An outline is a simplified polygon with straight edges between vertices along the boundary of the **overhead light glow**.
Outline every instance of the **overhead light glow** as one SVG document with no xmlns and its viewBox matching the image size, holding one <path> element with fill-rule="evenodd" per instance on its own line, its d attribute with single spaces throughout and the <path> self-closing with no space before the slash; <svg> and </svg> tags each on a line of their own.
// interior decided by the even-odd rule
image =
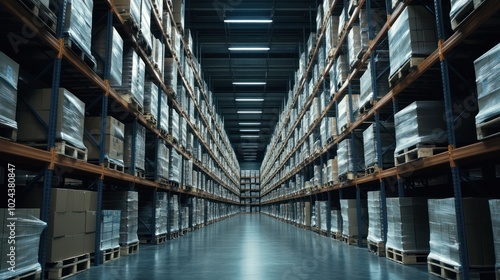
<svg viewBox="0 0 500 280">
<path fill-rule="evenodd" d="M 224 22 L 227 23 L 271 23 L 274 21 L 271 19 L 225 19 Z"/>
<path fill-rule="evenodd" d="M 263 112 L 259 110 L 252 111 L 254 110 L 251 111 L 247 110 L 240 110 L 242 111 L 237 111 L 238 114 L 260 114 Z"/>
<path fill-rule="evenodd" d="M 260 102 L 264 101 L 264 98 L 236 98 L 235 101 L 240 102 Z"/>
<path fill-rule="evenodd" d="M 259 129 L 240 129 L 240 132 L 258 132 L 261 130 Z"/>
<path fill-rule="evenodd" d="M 231 84 L 236 85 L 266 85 L 266 82 L 234 82 Z"/>
<path fill-rule="evenodd" d="M 245 125 L 243 126 L 252 125 L 259 125 L 262 123 L 258 122 L 248 122 L 246 123 L 239 123 L 239 125 Z"/>
<path fill-rule="evenodd" d="M 228 50 L 231 51 L 268 51 L 271 49 L 268 47 L 228 47 Z"/>
<path fill-rule="evenodd" d="M 257 138 L 260 136 L 258 135 L 240 135 L 241 138 Z"/>
</svg>

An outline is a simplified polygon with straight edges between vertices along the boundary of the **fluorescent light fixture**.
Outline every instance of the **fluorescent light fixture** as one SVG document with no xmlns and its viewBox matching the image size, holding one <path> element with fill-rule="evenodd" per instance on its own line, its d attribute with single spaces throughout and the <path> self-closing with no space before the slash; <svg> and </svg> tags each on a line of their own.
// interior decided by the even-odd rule
<svg viewBox="0 0 500 280">
<path fill-rule="evenodd" d="M 257 138 L 260 136 L 258 135 L 240 135 L 241 138 Z"/>
<path fill-rule="evenodd" d="M 240 102 L 260 102 L 264 101 L 264 98 L 236 98 L 235 101 Z"/>
<path fill-rule="evenodd" d="M 240 132 L 258 132 L 261 130 L 259 129 L 240 129 Z"/>
<path fill-rule="evenodd" d="M 243 126 L 252 125 L 259 125 L 262 123 L 258 122 L 248 122 L 246 123 L 239 123 L 239 125 L 245 125 Z"/>
<path fill-rule="evenodd" d="M 268 47 L 228 47 L 228 50 L 231 51 L 268 51 L 271 49 Z"/>
<path fill-rule="evenodd" d="M 227 23 L 272 23 L 273 20 L 271 19 L 225 19 L 224 22 Z"/>
<path fill-rule="evenodd" d="M 231 84 L 236 85 L 266 85 L 266 82 L 234 82 Z"/>
<path fill-rule="evenodd" d="M 239 114 L 260 114 L 263 112 L 260 110 L 241 110 L 236 112 Z"/>
</svg>

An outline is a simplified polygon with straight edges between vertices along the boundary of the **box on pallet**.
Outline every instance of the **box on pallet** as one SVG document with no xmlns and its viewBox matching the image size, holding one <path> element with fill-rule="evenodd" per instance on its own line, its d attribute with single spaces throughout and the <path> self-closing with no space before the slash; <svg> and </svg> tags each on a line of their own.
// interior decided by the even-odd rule
<svg viewBox="0 0 500 280">
<path fill-rule="evenodd" d="M 118 11 L 121 15 L 124 20 L 132 21 L 132 25 L 138 28 L 140 24 L 141 2 L 141 0 L 114 0 L 114 4 Z"/>
<path fill-rule="evenodd" d="M 342 227 L 342 234 L 346 236 L 359 236 L 359 229 L 361 229 L 362 238 L 366 238 L 368 231 L 368 226 L 367 221 L 368 215 L 366 203 L 366 200 L 360 200 L 361 208 L 361 218 L 361 224 L 358 223 L 357 203 L 356 199 L 341 199 L 340 202 L 341 207 Z"/>
<path fill-rule="evenodd" d="M 495 253 L 495 261 L 496 259 L 495 267 L 500 270 L 500 214 L 500 200 L 498 199 L 491 199 L 493 200 L 489 200 L 489 206 L 491 217 L 492 228 L 493 238 Z"/>
<path fill-rule="evenodd" d="M 371 124 L 363 133 L 364 153 L 364 159 L 365 167 L 368 168 L 374 167 L 376 165 L 380 168 L 385 168 L 394 166 L 394 145 L 395 141 L 394 134 L 394 123 L 379 123 L 379 138 L 375 135 L 377 135 L 375 127 L 375 124 Z M 379 155 L 378 148 L 378 139 L 380 139 L 381 150 L 382 154 Z M 382 164 L 383 165 L 379 166 L 379 158 Z"/>
<path fill-rule="evenodd" d="M 17 127 L 16 117 L 17 95 L 17 90 L 19 71 L 19 65 L 17 63 L 2 52 L 0 52 L 0 121 L 0 125 L 10 127 L 16 129 Z"/>
<path fill-rule="evenodd" d="M 78 148 L 85 149 L 83 142 L 84 118 L 85 104 L 69 91 L 64 88 L 60 88 L 58 92 L 58 103 L 56 126 L 56 140 L 65 141 Z M 18 140 L 22 142 L 33 142 L 46 143 L 47 139 L 47 131 L 41 123 L 35 118 L 30 110 L 23 103 L 19 103 L 17 116 L 19 125 L 18 134 Z M 52 91 L 49 87 L 44 89 L 37 89 L 24 96 L 27 102 L 36 113 L 47 123 L 49 122 L 50 106 Z"/>
<path fill-rule="evenodd" d="M 93 0 L 88 0 L 86 1 L 69 1 L 66 6 L 65 19 L 63 30 L 64 35 L 72 40 L 72 42 L 77 44 L 78 48 L 83 51 L 90 57 L 92 57 L 90 48 L 92 41 L 92 24 Z"/>
<path fill-rule="evenodd" d="M 109 78 L 110 86 L 121 86 L 122 82 L 123 51 L 123 40 L 117 30 L 113 27 L 110 35 L 111 47 L 110 68 L 110 76 Z M 107 55 L 107 38 L 108 36 L 106 27 L 104 28 L 92 37 L 92 47 L 98 54 L 99 59 L 97 61 L 97 71 L 99 75 L 104 75 L 105 60 Z"/>
<path fill-rule="evenodd" d="M 124 155 L 124 160 L 125 168 L 132 168 L 132 163 L 136 170 L 145 171 L 145 154 L 146 128 L 143 126 L 136 123 L 131 123 L 129 124 L 125 124 L 125 132 Z M 132 153 L 135 150 L 135 157 L 132 157 Z M 135 162 L 133 164 L 132 159 L 135 158 Z M 134 126 L 136 127 L 135 132 L 134 131 Z M 135 148 L 133 147 L 135 143 Z"/>
<path fill-rule="evenodd" d="M 371 64 L 372 60 L 368 61 L 367 69 L 361 77 L 360 82 L 360 88 L 359 107 L 364 109 L 363 111 L 367 111 L 366 109 L 371 108 L 374 102 L 389 92 L 389 87 L 388 80 L 389 74 L 386 70 L 389 65 L 389 55 L 387 51 L 377 51 L 375 55 L 374 64 Z M 374 81 L 376 85 L 375 90 L 373 86 Z M 372 75 L 372 67 L 374 67 L 373 72 L 374 75 Z"/>
<path fill-rule="evenodd" d="M 124 47 L 123 59 L 122 80 L 122 85 L 116 87 L 117 91 L 118 91 L 126 98 L 129 103 L 135 102 L 137 106 L 141 109 L 143 108 L 144 100 L 144 92 L 145 70 L 145 63 L 132 46 Z"/>
<path fill-rule="evenodd" d="M 157 192 L 155 196 L 151 193 L 144 193 L 139 196 L 139 214 L 138 218 L 139 220 L 138 233 L 141 237 L 145 237 L 158 236 L 167 233 L 168 203 L 167 194 L 164 192 Z M 153 196 L 156 200 L 153 202 Z"/>
<path fill-rule="evenodd" d="M 158 116 L 158 111 L 159 107 L 158 100 L 159 89 L 157 85 L 152 81 L 146 81 L 144 85 L 144 112 L 146 113 L 155 120 L 157 120 Z"/>
<path fill-rule="evenodd" d="M 113 191 L 107 192 L 103 195 L 103 209 L 110 210 L 121 210 L 120 225 L 120 239 L 119 241 L 120 245 L 127 245 L 138 241 L 138 237 L 137 233 L 138 227 L 138 193 L 133 191 Z"/>
<path fill-rule="evenodd" d="M 123 158 L 125 134 L 125 126 L 121 122 L 110 116 L 106 116 L 106 126 L 105 131 L 106 143 L 104 151 L 104 159 L 122 166 L 124 165 Z M 98 160 L 100 151 L 99 148 L 101 137 L 102 128 L 101 127 L 102 117 L 85 117 L 85 128 L 94 139 L 98 145 L 95 145 L 87 136 L 83 142 L 88 149 L 88 160 Z"/>
<path fill-rule="evenodd" d="M 359 132 L 352 132 L 356 134 L 353 140 L 352 138 L 345 139 L 339 143 L 337 148 L 338 170 L 338 176 L 341 177 L 347 176 L 344 178 L 350 180 L 357 177 L 357 173 L 365 170 L 364 159 L 363 154 L 363 145 L 362 136 Z"/>
</svg>

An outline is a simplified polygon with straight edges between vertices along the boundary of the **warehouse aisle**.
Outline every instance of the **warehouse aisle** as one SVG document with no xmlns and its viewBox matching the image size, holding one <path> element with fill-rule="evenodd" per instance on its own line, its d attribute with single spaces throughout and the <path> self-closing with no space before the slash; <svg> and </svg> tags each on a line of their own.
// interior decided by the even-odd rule
<svg viewBox="0 0 500 280">
<path fill-rule="evenodd" d="M 412 266 L 403 266 L 371 254 L 364 248 L 350 246 L 282 222 L 264 215 L 252 214 L 242 214 L 211 225 L 180 238 L 160 245 L 141 245 L 139 254 L 131 255 L 89 270 L 68 279 L 77 280 L 149 279 L 173 279 L 177 280 L 198 279 L 232 280 L 247 279 L 251 280 L 300 279 L 409 279 L 438 279 L 428 274 L 426 265 Z"/>
</svg>

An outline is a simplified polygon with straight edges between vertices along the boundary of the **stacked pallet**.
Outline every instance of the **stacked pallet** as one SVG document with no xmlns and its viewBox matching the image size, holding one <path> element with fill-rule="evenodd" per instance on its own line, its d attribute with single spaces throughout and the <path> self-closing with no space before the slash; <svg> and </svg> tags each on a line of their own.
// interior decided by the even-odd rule
<svg viewBox="0 0 500 280">
<path fill-rule="evenodd" d="M 120 232 L 121 210 L 102 210 L 101 233 L 101 238 L 100 249 L 103 255 L 103 263 L 117 259 L 120 257 L 120 247 L 119 243 L 120 237 Z"/>
<path fill-rule="evenodd" d="M 151 193 L 145 194 L 140 194 L 139 199 L 138 233 L 140 240 L 149 243 L 159 244 L 166 241 L 168 212 L 168 203 L 167 194 L 164 192 L 156 192 L 156 201 L 153 201 L 153 197 Z"/>
<path fill-rule="evenodd" d="M 109 80 L 110 86 L 115 87 L 121 86 L 122 82 L 123 51 L 123 40 L 117 30 L 113 27 L 110 35 L 111 45 L 111 52 L 110 65 Z M 93 42 L 92 45 L 95 51 L 96 51 L 100 58 L 104 59 L 107 54 L 107 29 L 103 29 L 92 37 Z M 105 61 L 101 60 L 97 60 L 97 73 L 103 76 L 104 74 Z"/>
<path fill-rule="evenodd" d="M 350 245 L 357 244 L 360 236 L 365 243 L 368 232 L 368 226 L 367 222 L 368 214 L 367 209 L 366 200 L 360 200 L 360 213 L 358 213 L 357 204 L 357 199 L 341 199 L 340 202 L 341 207 L 342 227 L 342 238 L 344 242 Z M 361 233 L 361 236 L 358 235 Z"/>
<path fill-rule="evenodd" d="M 131 123 L 129 124 L 125 124 L 125 132 L 124 155 L 124 159 L 125 169 L 131 170 L 134 166 L 134 175 L 143 178 L 145 177 L 145 158 L 146 128 L 143 126 L 136 123 Z M 134 127 L 136 128 L 134 131 Z"/>
<path fill-rule="evenodd" d="M 109 115 L 106 119 L 106 127 L 104 128 L 106 144 L 104 148 L 104 158 L 106 167 L 123 172 L 124 170 L 124 153 L 125 125 Z M 101 125 L 102 119 L 101 117 L 85 117 L 85 128 L 92 137 L 94 139 L 86 138 L 84 144 L 88 149 L 88 161 L 99 162 L 100 151 L 99 147 L 101 142 L 101 133 L 103 130 Z"/>
<path fill-rule="evenodd" d="M 357 136 L 353 139 L 349 138 L 339 142 L 337 150 L 338 168 L 338 176 L 340 181 L 352 180 L 355 178 L 365 170 L 363 152 L 363 142 L 361 136 Z"/>
<path fill-rule="evenodd" d="M 0 52 L 0 92 L 3 94 L 0 94 L 0 137 L 1 137 L 16 141 L 17 137 L 16 106 L 17 104 L 17 93 L 19 70 L 19 64 L 14 61 L 2 52 Z"/>
<path fill-rule="evenodd" d="M 380 191 L 373 191 L 367 193 L 368 215 L 368 237 L 367 235 L 368 250 L 374 253 L 379 256 L 385 256 L 385 246 L 384 241 L 382 237 L 382 218 L 381 207 L 382 205 L 380 197 Z"/>
<path fill-rule="evenodd" d="M 363 132 L 364 160 L 366 171 L 369 174 L 377 171 L 378 168 L 383 169 L 394 166 L 394 145 L 395 141 L 394 136 L 394 123 L 380 123 L 379 126 L 379 139 L 376 138 L 375 124 L 372 124 Z M 379 155 L 378 149 L 378 145 L 380 145 L 382 154 Z M 379 166 L 379 160 L 380 160 L 383 165 Z"/>
</svg>

